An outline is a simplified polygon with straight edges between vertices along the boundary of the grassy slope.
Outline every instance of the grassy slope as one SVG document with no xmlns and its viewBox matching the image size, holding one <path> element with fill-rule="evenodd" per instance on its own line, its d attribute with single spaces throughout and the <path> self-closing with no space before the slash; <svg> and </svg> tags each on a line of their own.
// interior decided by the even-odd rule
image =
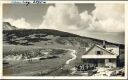
<svg viewBox="0 0 128 80">
<path fill-rule="evenodd" d="M 4 67 L 4 75 L 22 75 L 20 76 L 27 75 L 25 76 L 30 75 L 41 75 L 39 74 L 45 75 L 43 74 L 49 75 L 45 73 L 48 73 L 46 72 L 52 71 L 61 66 L 70 58 L 71 58 L 69 54 L 68 53 L 64 53 L 62 54 L 58 54 L 56 55 L 60 57 L 58 58 L 51 59 L 39 60 L 41 61 L 37 60 L 32 60 L 34 61 L 30 62 L 23 60 L 17 60 L 8 62 L 10 63 L 10 66 L 6 67 L 8 66 Z M 13 48 L 14 48 L 14 50 L 10 52 L 12 53 L 21 51 L 23 51 L 19 53 L 24 54 L 26 50 L 30 49 L 28 50 L 30 51 L 34 49 L 45 49 L 44 47 L 28 46 L 20 46 L 14 45 L 16 46 L 12 45 L 7 45 L 3 47 L 5 48 L 3 49 L 7 49 L 5 50 L 3 51 L 5 51 L 8 49 Z M 7 53 L 9 52 L 4 52 Z"/>
</svg>

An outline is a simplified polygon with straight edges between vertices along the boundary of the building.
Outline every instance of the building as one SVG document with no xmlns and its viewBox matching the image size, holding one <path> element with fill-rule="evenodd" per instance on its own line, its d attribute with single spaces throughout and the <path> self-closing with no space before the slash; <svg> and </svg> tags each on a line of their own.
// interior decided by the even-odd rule
<svg viewBox="0 0 128 80">
<path fill-rule="evenodd" d="M 88 64 L 92 65 L 92 64 L 96 67 L 106 67 L 104 66 L 109 67 L 116 67 L 117 65 L 117 57 L 119 54 L 119 47 L 118 46 L 114 47 L 116 46 L 104 46 L 104 43 L 102 46 L 94 44 L 94 45 L 89 48 L 88 49 L 84 54 L 82 57 L 82 61 L 86 64 Z"/>
</svg>

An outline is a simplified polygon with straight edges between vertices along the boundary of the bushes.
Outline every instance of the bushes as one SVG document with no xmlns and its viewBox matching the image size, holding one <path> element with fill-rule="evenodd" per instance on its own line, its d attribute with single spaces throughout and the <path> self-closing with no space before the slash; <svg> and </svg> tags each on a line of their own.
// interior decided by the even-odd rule
<svg viewBox="0 0 128 80">
<path fill-rule="evenodd" d="M 114 70 L 111 74 L 111 76 L 124 76 L 125 74 L 124 68 L 118 70 Z"/>
<path fill-rule="evenodd" d="M 39 60 L 51 59 L 58 58 L 60 57 L 58 56 L 50 55 L 46 57 L 41 57 Z"/>
<path fill-rule="evenodd" d="M 61 38 L 57 38 L 56 41 L 58 43 L 63 45 L 67 45 L 76 46 L 87 47 L 88 46 L 88 42 L 86 41 L 87 40 L 79 37 L 59 37 Z"/>
<path fill-rule="evenodd" d="M 49 53 L 53 55 L 59 54 L 62 54 L 68 52 L 68 50 L 58 49 L 54 49 Z"/>
<path fill-rule="evenodd" d="M 95 66 L 93 65 L 88 65 L 84 64 L 86 65 L 81 65 L 75 66 L 77 69 L 77 71 L 86 71 L 95 69 Z"/>
<path fill-rule="evenodd" d="M 9 56 L 18 56 L 18 55 L 23 57 L 20 59 L 27 59 L 25 58 L 29 59 L 37 57 L 42 57 L 41 59 L 43 60 L 43 57 L 49 59 L 58 58 L 60 57 L 58 55 L 68 52 L 68 50 L 58 49 L 45 49 L 40 48 L 36 49 L 27 50 L 19 51 L 11 51 L 4 53 L 4 57 Z M 46 53 L 48 54 L 45 54 Z"/>
<path fill-rule="evenodd" d="M 44 37 L 40 37 L 34 34 L 27 36 L 29 35 L 25 36 L 21 37 L 22 36 L 18 36 L 14 34 L 15 35 L 9 34 L 4 34 L 4 42 L 8 42 L 6 43 L 17 45 L 17 44 L 24 45 L 33 45 L 29 43 L 33 43 L 43 41 L 47 41 L 52 40 Z"/>
</svg>

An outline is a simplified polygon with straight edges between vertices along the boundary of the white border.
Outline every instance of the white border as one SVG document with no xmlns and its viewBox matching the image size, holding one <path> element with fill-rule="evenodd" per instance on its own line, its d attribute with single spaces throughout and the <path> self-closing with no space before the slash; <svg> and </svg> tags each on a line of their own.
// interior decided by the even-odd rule
<svg viewBox="0 0 128 80">
<path fill-rule="evenodd" d="M 0 45 L 1 43 L 0 50 L 0 54 L 1 52 L 0 57 L 0 76 L 2 76 L 2 68 L 3 70 L 2 65 L 3 67 L 2 60 L 2 52 L 3 54 L 2 49 L 3 51 L 2 46 L 2 23 L 1 25 L 2 21 L 2 3 L 0 1 L 0 33 L 1 31 L 0 35 L 1 39 L 0 37 Z"/>
<path fill-rule="evenodd" d="M 1 53 L 0 56 L 0 64 L 1 62 L 0 67 L 0 71 L 1 69 L 0 74 L 0 75 L 2 79 L 115 79 L 113 80 L 118 79 L 122 79 L 120 80 L 124 79 L 128 79 L 128 73 L 127 75 L 128 70 L 127 72 L 128 67 L 127 69 L 128 63 L 127 65 L 128 61 L 128 58 L 127 60 L 128 54 L 128 44 L 127 46 L 128 42 L 127 40 L 128 30 L 127 32 L 128 28 L 128 21 L 127 23 L 128 19 L 128 2 L 126 1 L 59 1 L 61 2 L 57 1 L 47 1 L 47 3 L 110 3 L 108 4 L 115 3 L 120 3 L 125 4 L 125 47 L 126 45 L 125 50 L 125 74 L 126 72 L 125 77 L 101 77 L 103 76 L 97 77 L 92 77 L 88 76 L 90 77 L 78 76 L 41 76 L 43 77 L 39 76 L 3 76 L 2 73 L 3 73 L 2 70 L 3 72 L 2 68 L 3 64 L 2 66 L 2 58 L 3 54 L 2 56 L 3 51 L 3 47 L 1 46 L 3 46 L 2 41 L 2 24 L 0 24 L 1 27 L 0 28 L 1 33 L 0 36 L 1 37 L 0 40 L 0 45 L 1 43 L 0 50 L 1 48 L 0 53 Z M 0 23 L 2 23 L 2 8 L 3 10 L 2 6 L 3 8 L 2 4 L 5 3 L 11 3 L 11 1 L 1 1 L 0 4 Z"/>
<path fill-rule="evenodd" d="M 127 75 L 125 75 L 127 78 L 128 79 L 128 39 L 127 41 L 128 37 L 128 2 L 125 2 L 125 70 L 127 74 Z"/>
</svg>

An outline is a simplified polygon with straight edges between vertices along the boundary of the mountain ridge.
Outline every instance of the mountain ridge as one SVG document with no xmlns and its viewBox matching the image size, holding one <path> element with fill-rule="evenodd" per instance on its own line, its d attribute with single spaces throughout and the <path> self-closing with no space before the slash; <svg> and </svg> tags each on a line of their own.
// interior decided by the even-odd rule
<svg viewBox="0 0 128 80">
<path fill-rule="evenodd" d="M 14 26 L 13 26 L 8 22 L 3 22 L 3 30 L 14 30 L 18 28 Z"/>
</svg>

